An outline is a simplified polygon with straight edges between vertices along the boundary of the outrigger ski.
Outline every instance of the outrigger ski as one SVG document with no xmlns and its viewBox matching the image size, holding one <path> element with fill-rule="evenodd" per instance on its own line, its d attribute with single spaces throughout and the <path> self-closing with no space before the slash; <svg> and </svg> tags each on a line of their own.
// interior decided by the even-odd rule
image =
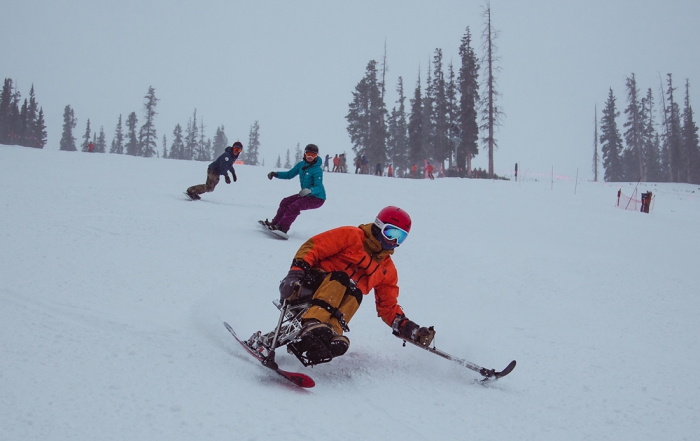
<svg viewBox="0 0 700 441">
<path fill-rule="evenodd" d="M 291 372 L 280 369 L 274 359 L 274 350 L 268 357 L 264 357 L 259 353 L 254 350 L 245 342 L 239 339 L 233 329 L 228 323 L 224 322 L 224 325 L 233 336 L 246 350 L 250 354 L 258 360 L 264 366 L 274 371 L 288 380 L 300 387 L 309 388 L 316 386 L 314 380 L 310 377 L 302 373 Z"/>
<path fill-rule="evenodd" d="M 453 361 L 486 377 L 479 381 L 483 384 L 499 379 L 507 375 L 516 367 L 516 360 L 511 361 L 502 371 L 497 372 L 493 369 L 487 369 L 465 360 L 453 356 L 436 348 L 437 347 L 424 346 L 411 340 L 408 340 L 394 332 L 395 337 L 402 339 L 404 343 L 403 346 L 405 346 L 407 342 L 427 351 L 431 352 L 448 360 Z"/>
</svg>

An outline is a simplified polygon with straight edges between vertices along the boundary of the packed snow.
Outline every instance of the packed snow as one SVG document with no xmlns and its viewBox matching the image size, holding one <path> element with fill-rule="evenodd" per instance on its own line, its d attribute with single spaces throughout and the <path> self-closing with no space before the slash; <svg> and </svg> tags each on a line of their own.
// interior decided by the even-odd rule
<svg viewBox="0 0 700 441">
<path fill-rule="evenodd" d="M 638 192 L 652 191 L 655 196 L 651 214 L 616 209 L 617 189 L 630 196 L 637 183 L 606 184 L 541 175 L 518 182 L 445 178 L 432 181 L 330 173 L 324 175 L 328 201 L 320 209 L 303 212 L 291 228 L 289 241 L 277 240 L 261 230 L 256 220 L 273 217 L 280 199 L 299 191 L 298 181 L 267 180 L 270 167 L 237 166 L 238 183 L 223 183 L 194 203 L 182 191 L 206 179 L 206 163 L 0 146 L 0 414 L 0 440 L 423 440 L 692 440 L 700 431 L 699 258 L 700 187 L 683 184 L 639 184 Z M 412 346 L 404 347 L 377 316 L 370 293 L 351 323 L 349 353 L 327 364 L 305 369 L 292 355 L 278 351 L 280 368 L 307 373 L 317 382 L 313 389 L 301 389 L 261 366 L 238 345 L 221 323 L 227 320 L 242 337 L 274 328 L 279 314 L 272 301 L 298 247 L 312 235 L 337 226 L 367 224 L 385 205 L 398 205 L 411 214 L 414 224 L 408 239 L 394 254 L 401 290 L 399 301 L 409 318 L 424 326 L 435 325 L 437 348 L 485 367 L 500 370 L 515 358 L 516 370 L 488 387 L 476 383 L 479 374 Z"/>
</svg>

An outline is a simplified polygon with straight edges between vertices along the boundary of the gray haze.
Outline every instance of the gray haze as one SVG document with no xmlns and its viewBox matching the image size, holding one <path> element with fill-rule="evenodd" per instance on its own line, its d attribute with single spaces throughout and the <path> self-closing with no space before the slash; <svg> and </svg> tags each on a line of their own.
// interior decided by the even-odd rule
<svg viewBox="0 0 700 441">
<path fill-rule="evenodd" d="M 176 123 L 185 127 L 195 108 L 204 121 L 206 136 L 213 138 L 217 126 L 224 124 L 229 141 L 239 139 L 246 145 L 251 124 L 259 120 L 261 139 L 260 157 L 269 169 L 289 149 L 312 142 L 320 146 L 322 154 L 352 152 L 345 119 L 354 89 L 371 58 L 380 62 L 387 42 L 387 108 L 395 106 L 397 77 L 403 76 L 407 96 L 411 98 L 420 67 L 424 87 L 427 66 L 437 48 L 442 48 L 445 69 L 451 60 L 458 68 L 458 47 L 468 25 L 473 33 L 477 53 L 481 55 L 482 1 L 362 1 L 345 2 L 303 1 L 143 1 L 64 0 L 60 2 L 32 0 L 2 1 L 0 76 L 13 79 L 25 99 L 33 82 L 38 102 L 44 109 L 49 134 L 46 149 L 58 150 L 64 106 L 72 105 L 79 122 L 73 133 L 79 140 L 89 117 L 93 131 L 103 126 L 110 144 L 120 113 L 124 118 L 134 110 L 143 123 L 143 97 L 151 85 L 160 99 L 156 121 L 159 152 L 164 133 L 170 143 Z M 642 93 L 650 86 L 659 104 L 659 74 L 673 73 L 679 101 L 683 99 L 685 78 L 691 81 L 691 104 L 700 105 L 700 59 L 696 53 L 700 38 L 700 1 L 577 0 L 491 1 L 493 24 L 500 32 L 499 44 L 501 105 L 506 115 L 497 137 L 500 146 L 494 157 L 496 173 L 508 173 L 517 161 L 522 171 L 555 172 L 573 176 L 578 168 L 581 178 L 592 178 L 594 105 L 601 109 L 612 86 L 620 112 L 626 107 L 625 78 L 635 72 Z M 482 146 L 473 166 L 486 168 L 487 157 Z M 623 116 L 617 122 L 622 133 Z"/>
</svg>

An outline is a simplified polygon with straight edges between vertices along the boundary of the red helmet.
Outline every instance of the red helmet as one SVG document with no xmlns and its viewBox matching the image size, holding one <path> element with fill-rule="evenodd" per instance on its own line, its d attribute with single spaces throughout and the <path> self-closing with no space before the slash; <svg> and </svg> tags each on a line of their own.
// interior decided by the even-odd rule
<svg viewBox="0 0 700 441">
<path fill-rule="evenodd" d="M 398 247 L 405 239 L 410 231 L 411 225 L 411 219 L 407 212 L 395 206 L 388 206 L 381 210 L 375 219 L 375 223 L 387 240 L 395 242 Z"/>
</svg>

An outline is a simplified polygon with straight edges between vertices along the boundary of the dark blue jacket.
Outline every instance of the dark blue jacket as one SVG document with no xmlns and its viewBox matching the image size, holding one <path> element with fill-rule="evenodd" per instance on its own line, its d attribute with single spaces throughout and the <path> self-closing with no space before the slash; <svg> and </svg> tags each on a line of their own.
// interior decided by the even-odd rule
<svg viewBox="0 0 700 441">
<path fill-rule="evenodd" d="M 214 173 L 220 175 L 227 175 L 227 172 L 231 172 L 233 176 L 235 176 L 235 172 L 233 168 L 233 163 L 238 159 L 238 154 L 234 154 L 231 147 L 226 147 L 224 153 L 211 163 L 208 168 Z"/>
<path fill-rule="evenodd" d="M 294 166 L 291 170 L 284 172 L 277 172 L 277 178 L 282 179 L 291 179 L 299 174 L 300 183 L 302 189 L 307 188 L 311 190 L 311 195 L 324 200 L 326 199 L 325 191 L 322 180 L 323 172 L 321 165 L 322 161 L 321 157 L 317 157 L 315 161 L 310 164 L 304 160 L 301 161 Z"/>
</svg>

